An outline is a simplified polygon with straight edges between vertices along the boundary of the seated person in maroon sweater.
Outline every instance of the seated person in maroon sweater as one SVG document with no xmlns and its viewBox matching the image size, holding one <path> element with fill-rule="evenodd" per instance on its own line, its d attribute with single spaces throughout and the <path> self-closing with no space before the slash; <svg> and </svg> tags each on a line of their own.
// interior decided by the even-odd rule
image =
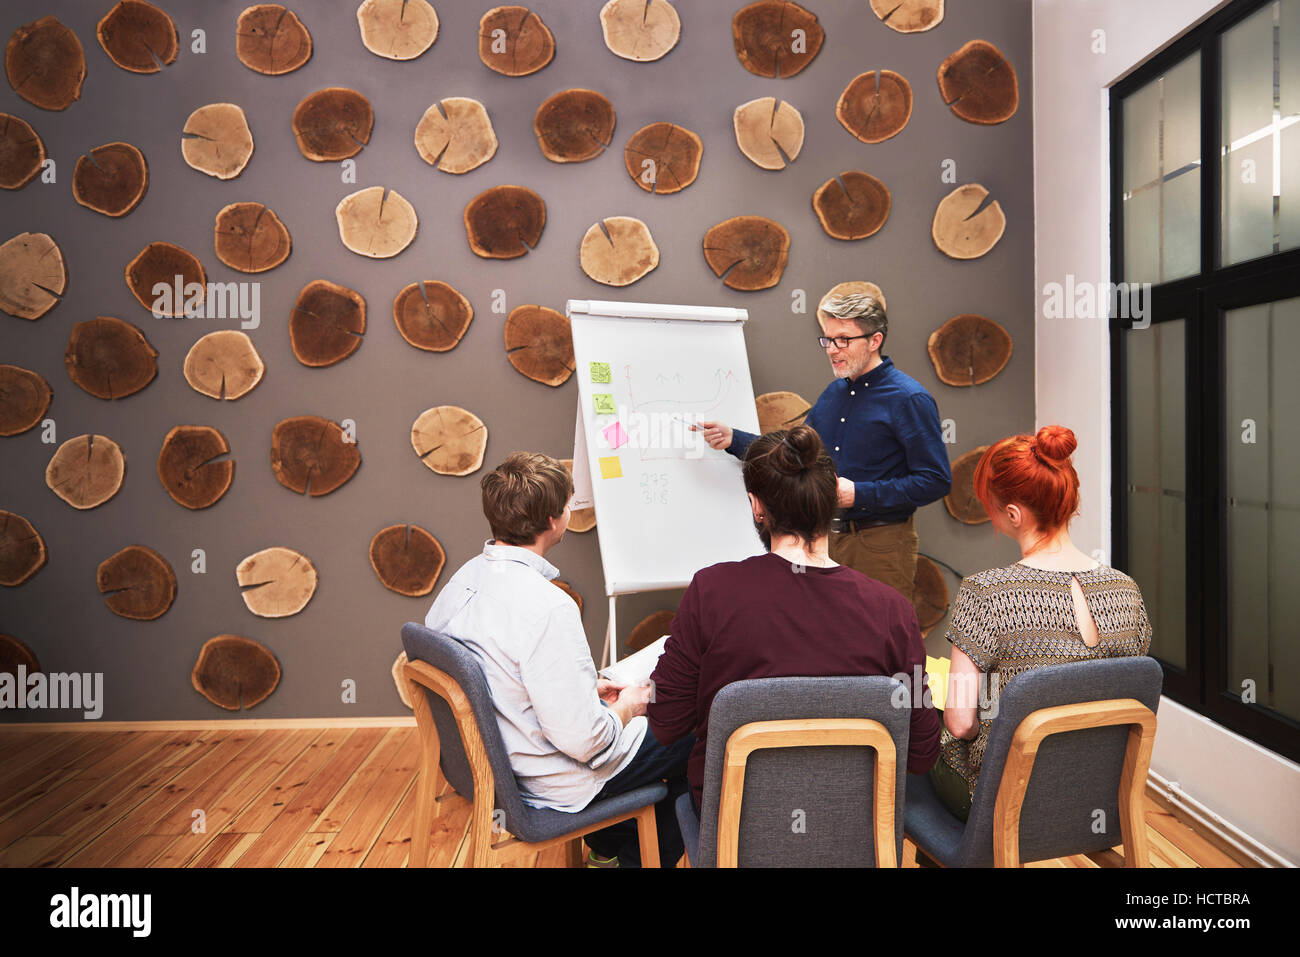
<svg viewBox="0 0 1300 957">
<path fill-rule="evenodd" d="M 720 563 L 697 572 L 680 602 L 665 649 L 654 672 L 655 698 L 646 711 L 652 733 L 665 745 L 694 732 L 697 741 L 688 761 L 687 775 L 698 810 L 701 803 L 709 712 L 714 696 L 727 684 L 749 678 L 799 676 L 908 675 L 925 666 L 925 650 L 914 609 L 898 591 L 828 558 L 828 535 L 837 504 L 837 475 L 816 431 L 804 425 L 764 435 L 754 441 L 744 459 L 743 472 L 756 526 L 769 553 L 737 562 Z M 934 764 L 939 752 L 940 721 L 936 710 L 918 705 L 912 710 L 907 771 L 924 774 Z"/>
</svg>

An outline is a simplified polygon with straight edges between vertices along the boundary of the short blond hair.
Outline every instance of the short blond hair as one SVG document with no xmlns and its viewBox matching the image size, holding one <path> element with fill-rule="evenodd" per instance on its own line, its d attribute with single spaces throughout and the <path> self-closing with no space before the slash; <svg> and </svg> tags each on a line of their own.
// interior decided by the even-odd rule
<svg viewBox="0 0 1300 957">
<path fill-rule="evenodd" d="M 877 332 L 882 333 L 881 348 L 887 335 L 888 323 L 884 307 L 878 298 L 869 293 L 854 293 L 846 295 L 836 295 L 828 294 L 819 305 L 819 311 L 831 317 L 854 321 L 865 335 L 873 335 Z"/>
<path fill-rule="evenodd" d="M 509 545 L 530 545 L 550 527 L 550 520 L 561 516 L 574 491 L 571 475 L 562 463 L 544 454 L 520 451 L 513 454 L 480 481 L 483 512 L 488 521 L 494 540 Z"/>
</svg>

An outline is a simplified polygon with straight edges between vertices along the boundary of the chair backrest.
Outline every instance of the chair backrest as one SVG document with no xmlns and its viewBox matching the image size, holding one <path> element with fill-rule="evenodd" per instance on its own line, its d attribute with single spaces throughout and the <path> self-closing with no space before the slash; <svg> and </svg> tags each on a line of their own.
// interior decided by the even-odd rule
<svg viewBox="0 0 1300 957">
<path fill-rule="evenodd" d="M 1123 725 L 1088 728 L 1048 735 L 1039 747 L 1020 812 L 1020 861 L 1028 862 L 1104 850 L 1121 843 L 1118 795 L 1130 729 Z M 1022 672 L 997 695 L 997 707 L 957 862 L 960 866 L 993 867 L 994 861 L 993 835 L 997 797 L 1009 751 L 1018 726 L 1033 712 L 1058 706 L 1118 699 L 1135 699 L 1155 714 L 1164 677 L 1159 663 L 1150 657 L 1129 656 L 1047 666 Z"/>
<path fill-rule="evenodd" d="M 876 858 L 873 832 L 876 759 L 871 747 L 831 745 L 757 750 L 749 755 L 745 771 L 737 852 L 740 867 L 874 866 Z M 720 801 L 728 741 L 739 728 L 759 722 L 811 719 L 864 718 L 881 723 L 893 741 L 896 755 L 894 780 L 895 812 L 894 822 L 895 860 L 902 854 L 902 806 L 911 717 L 910 707 L 893 707 L 892 698 L 901 683 L 887 676 L 787 677 L 743 680 L 728 685 L 715 696 L 709 718 L 698 858 L 691 866 L 717 866 Z"/>
<path fill-rule="evenodd" d="M 465 646 L 418 623 L 408 622 L 401 629 L 402 642 L 410 661 L 423 661 L 447 674 L 459 685 L 467 700 L 494 778 L 494 808 L 504 811 L 506 830 L 512 830 L 515 823 L 525 819 L 526 813 L 501 735 L 487 682 L 478 659 Z M 474 781 L 461 730 L 450 706 L 441 696 L 422 686 L 417 686 L 417 691 L 425 694 L 439 738 L 441 769 L 454 790 L 469 801 L 476 800 Z"/>
</svg>

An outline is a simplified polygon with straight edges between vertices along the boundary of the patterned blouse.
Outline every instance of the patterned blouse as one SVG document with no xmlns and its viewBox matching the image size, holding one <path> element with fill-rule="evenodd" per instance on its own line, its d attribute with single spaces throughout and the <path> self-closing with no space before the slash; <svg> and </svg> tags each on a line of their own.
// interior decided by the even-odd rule
<svg viewBox="0 0 1300 957">
<path fill-rule="evenodd" d="M 962 581 L 946 638 L 969 656 L 982 675 L 998 675 L 998 693 L 1020 673 L 1036 667 L 1099 658 L 1146 655 L 1153 633 L 1139 589 L 1131 577 L 1105 565 L 1079 572 L 1048 571 L 1017 563 L 981 572 Z M 941 759 L 965 779 L 973 799 L 993 718 L 981 719 L 977 737 L 970 740 L 956 739 L 944 728 L 941 735 Z M 1100 637 L 1096 647 L 1089 647 L 1083 640 L 1076 622 L 1070 578 L 1076 577 Z M 981 701 L 993 694 L 991 677 L 987 690 L 980 688 Z"/>
</svg>

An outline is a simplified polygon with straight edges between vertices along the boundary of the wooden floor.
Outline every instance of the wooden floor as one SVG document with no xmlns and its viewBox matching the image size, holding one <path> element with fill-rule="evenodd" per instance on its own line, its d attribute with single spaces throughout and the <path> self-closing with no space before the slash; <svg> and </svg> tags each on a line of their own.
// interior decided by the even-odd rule
<svg viewBox="0 0 1300 957">
<path fill-rule="evenodd" d="M 159 730 L 59 732 L 0 729 L 0 866 L 146 867 L 402 867 L 408 861 L 419 750 L 415 727 Z M 1149 799 L 1146 814 L 1153 867 L 1238 866 L 1234 860 Z M 452 866 L 464 863 L 469 804 L 455 796 L 442 803 L 432 842 L 430 866 Z M 564 864 L 562 845 L 522 862 L 521 866 L 558 867 Z M 1081 856 L 1034 864 L 1039 867 L 1099 866 Z"/>
</svg>

